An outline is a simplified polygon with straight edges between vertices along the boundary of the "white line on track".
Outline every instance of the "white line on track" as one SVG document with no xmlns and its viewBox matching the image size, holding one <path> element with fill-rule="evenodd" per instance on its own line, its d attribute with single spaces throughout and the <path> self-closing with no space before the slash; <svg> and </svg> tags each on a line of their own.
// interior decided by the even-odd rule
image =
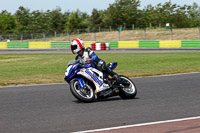
<svg viewBox="0 0 200 133">
<path fill-rule="evenodd" d="M 132 77 L 131 79 L 145 78 L 152 77 L 159 77 L 174 76 L 184 75 L 191 74 L 200 74 L 200 72 L 193 72 L 189 73 L 185 73 L 173 74 L 164 75 L 152 76 L 136 77 Z M 10 86 L 0 87 L 0 89 L 3 88 L 20 87 L 24 87 L 28 86 L 26 87 L 31 86 L 40 86 L 51 85 L 55 85 L 68 84 L 66 83 L 50 83 L 48 84 L 36 84 L 28 85 L 24 85 Z"/>
<path fill-rule="evenodd" d="M 42 86 L 51 85 L 55 85 L 68 84 L 66 83 L 50 83 L 48 84 L 38 84 L 26 85 L 22 85 L 10 86 L 0 87 L 0 90 L 2 88 L 6 88 L 19 87 L 24 87 L 37 86 Z"/>
<path fill-rule="evenodd" d="M 183 75 L 194 74 L 200 74 L 200 72 L 189 72 L 191 73 L 186 73 L 172 74 L 163 75 L 153 76 L 149 76 L 139 77 L 135 77 L 131 79 L 143 78 L 154 77 L 156 78 L 157 77 L 162 77 L 175 76 Z"/>
<path fill-rule="evenodd" d="M 72 132 L 75 133 L 88 133 L 92 132 L 105 131 L 119 129 L 125 128 L 136 127 L 145 126 L 149 125 L 160 124 L 174 122 L 178 122 L 182 121 L 191 120 L 200 119 L 200 116 L 195 117 L 185 118 L 179 119 L 169 120 L 161 121 L 153 122 L 145 123 L 130 125 L 115 127 L 106 128 L 91 130 L 84 131 Z"/>
</svg>

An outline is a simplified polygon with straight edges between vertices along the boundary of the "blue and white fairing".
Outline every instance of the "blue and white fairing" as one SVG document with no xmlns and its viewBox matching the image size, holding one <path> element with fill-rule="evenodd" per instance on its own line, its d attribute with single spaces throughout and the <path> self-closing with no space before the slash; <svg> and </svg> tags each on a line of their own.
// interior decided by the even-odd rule
<svg viewBox="0 0 200 133">
<path fill-rule="evenodd" d="M 95 93 L 99 92 L 105 89 L 109 88 L 109 85 L 104 83 L 103 80 L 103 73 L 100 71 L 94 68 L 93 62 L 87 65 L 82 66 L 80 65 L 80 61 L 73 61 L 73 60 L 68 63 L 68 68 L 66 70 L 65 75 L 65 79 L 68 83 L 69 82 L 74 78 L 79 81 L 81 88 L 84 88 L 84 84 L 85 84 L 83 79 L 79 77 L 81 77 L 82 76 L 93 82 L 96 88 L 94 89 L 96 90 Z M 116 67 L 117 63 L 110 63 L 109 69 L 114 69 Z M 79 78 L 75 78 L 76 76 L 77 74 Z"/>
<path fill-rule="evenodd" d="M 68 82 L 70 82 L 76 75 L 80 70 L 82 67 L 78 64 L 80 64 L 80 61 L 72 60 L 70 60 L 67 66 L 67 69 L 66 70 L 64 79 Z"/>
<path fill-rule="evenodd" d="M 109 88 L 109 85 L 104 83 L 103 80 L 103 73 L 100 71 L 94 68 L 90 67 L 91 68 L 83 69 L 79 72 L 78 73 L 78 74 L 83 76 L 89 80 L 93 82 L 96 88 L 96 89 L 95 93 L 99 92 L 105 89 Z"/>
</svg>

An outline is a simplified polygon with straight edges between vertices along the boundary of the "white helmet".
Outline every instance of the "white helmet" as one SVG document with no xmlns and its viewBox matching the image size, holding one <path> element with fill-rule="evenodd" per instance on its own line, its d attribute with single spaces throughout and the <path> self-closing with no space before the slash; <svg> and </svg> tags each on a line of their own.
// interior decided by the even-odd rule
<svg viewBox="0 0 200 133">
<path fill-rule="evenodd" d="M 71 43 L 71 49 L 73 54 L 77 53 L 81 50 L 84 49 L 84 43 L 81 39 L 77 38 L 78 39 L 73 39 Z"/>
</svg>

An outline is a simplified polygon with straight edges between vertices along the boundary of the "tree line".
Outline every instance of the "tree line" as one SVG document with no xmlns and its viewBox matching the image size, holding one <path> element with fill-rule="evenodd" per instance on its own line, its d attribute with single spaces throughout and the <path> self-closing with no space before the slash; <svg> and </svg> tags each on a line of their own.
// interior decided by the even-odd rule
<svg viewBox="0 0 200 133">
<path fill-rule="evenodd" d="M 40 11 L 38 10 L 34 11 L 30 11 L 30 9 L 20 6 L 16 12 L 12 14 L 4 10 L 0 12 L 0 34 L 15 33 L 37 33 L 46 32 L 44 33 L 55 32 L 59 33 L 68 32 L 75 32 L 83 30 L 97 31 L 103 28 L 118 29 L 121 27 L 128 29 L 134 28 L 161 27 L 165 26 L 166 23 L 168 23 L 175 28 L 185 28 L 200 27 L 200 8 L 197 3 L 193 3 L 193 5 L 186 5 L 182 6 L 175 4 L 170 3 L 172 2 L 167 2 L 163 4 L 159 3 L 155 7 L 150 4 L 142 9 L 140 7 L 140 0 L 115 0 L 114 4 L 110 4 L 108 8 L 104 10 L 100 10 L 94 9 L 90 15 L 77 9 L 76 11 L 67 11 L 63 13 L 60 7 L 56 7 L 56 9 L 44 11 Z"/>
</svg>

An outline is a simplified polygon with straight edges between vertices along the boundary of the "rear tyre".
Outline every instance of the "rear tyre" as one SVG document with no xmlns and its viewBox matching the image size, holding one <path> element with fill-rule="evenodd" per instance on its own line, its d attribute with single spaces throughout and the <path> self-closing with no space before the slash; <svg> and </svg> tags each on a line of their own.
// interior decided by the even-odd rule
<svg viewBox="0 0 200 133">
<path fill-rule="evenodd" d="M 71 80 L 69 84 L 70 84 L 70 88 L 71 92 L 74 96 L 75 97 L 79 100 L 83 102 L 93 102 L 95 100 L 95 96 L 94 91 L 90 85 L 86 84 L 85 84 L 84 88 L 81 88 L 79 81 L 75 80 Z"/>
<path fill-rule="evenodd" d="M 119 76 L 119 77 L 122 82 L 123 80 L 123 83 L 121 85 L 122 87 L 119 92 L 119 96 L 124 99 L 131 99 L 135 98 L 135 97 L 137 93 L 137 89 L 133 81 L 129 79 L 129 78 L 122 75 Z"/>
</svg>

